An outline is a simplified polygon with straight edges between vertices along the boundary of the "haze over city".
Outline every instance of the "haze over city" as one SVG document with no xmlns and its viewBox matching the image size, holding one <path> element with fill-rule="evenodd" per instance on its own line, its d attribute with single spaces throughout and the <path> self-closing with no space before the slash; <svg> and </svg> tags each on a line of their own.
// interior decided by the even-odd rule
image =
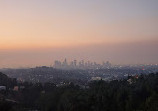
<svg viewBox="0 0 158 111">
<path fill-rule="evenodd" d="M 0 111 L 158 111 L 158 0 L 0 0 Z"/>
<path fill-rule="evenodd" d="M 158 64 L 158 1 L 156 0 L 85 0 L 42 0 L 1 0 L 0 3 L 0 68 L 25 67 L 30 67 L 34 66 L 45 65 L 49 66 L 56 60 L 63 60 L 66 58 L 70 61 L 76 59 L 78 60 L 95 61 L 102 64 L 102 61 L 109 61 L 113 64 Z"/>
</svg>

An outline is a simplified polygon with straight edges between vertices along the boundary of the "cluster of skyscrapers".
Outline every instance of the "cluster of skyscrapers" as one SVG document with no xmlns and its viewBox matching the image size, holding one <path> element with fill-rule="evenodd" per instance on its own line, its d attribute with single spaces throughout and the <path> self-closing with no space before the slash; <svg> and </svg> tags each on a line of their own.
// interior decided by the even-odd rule
<svg viewBox="0 0 158 111">
<path fill-rule="evenodd" d="M 66 59 L 62 62 L 57 60 L 54 62 L 54 66 L 52 67 L 59 69 L 97 69 L 106 68 L 110 68 L 111 67 L 111 63 L 109 61 L 105 62 L 104 62 L 101 64 L 99 64 L 95 62 L 86 61 L 86 62 L 83 60 L 80 61 L 74 60 L 69 63 L 68 64 L 67 59 Z"/>
</svg>

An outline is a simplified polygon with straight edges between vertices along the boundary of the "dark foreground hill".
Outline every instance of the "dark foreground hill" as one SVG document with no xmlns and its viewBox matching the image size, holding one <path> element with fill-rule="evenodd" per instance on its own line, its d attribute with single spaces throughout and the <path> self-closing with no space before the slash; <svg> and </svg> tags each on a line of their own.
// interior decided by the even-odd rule
<svg viewBox="0 0 158 111">
<path fill-rule="evenodd" d="M 15 77 L 14 79 L 12 78 L 10 78 L 6 75 L 1 72 L 0 73 L 0 86 L 6 86 L 8 88 L 13 88 L 13 86 L 17 84 L 16 81 Z"/>
<path fill-rule="evenodd" d="M 71 83 L 66 85 L 63 85 L 59 87 L 52 83 L 47 83 L 43 84 L 39 83 L 34 84 L 25 82 L 26 83 L 20 83 L 16 85 L 23 87 L 24 88 L 14 91 L 10 90 L 6 91 L 5 98 L 7 98 L 17 101 L 16 104 L 8 104 L 8 103 L 7 99 L 5 100 L 0 100 L 0 111 L 32 111 L 36 110 L 43 111 L 158 111 L 158 72 L 157 74 L 153 74 L 129 77 L 128 79 L 119 81 L 117 80 L 109 82 L 106 82 L 102 80 L 98 81 L 93 81 L 89 83 L 86 87 L 82 88 Z M 7 77 L 2 74 L 2 76 L 0 76 L 5 78 Z"/>
</svg>

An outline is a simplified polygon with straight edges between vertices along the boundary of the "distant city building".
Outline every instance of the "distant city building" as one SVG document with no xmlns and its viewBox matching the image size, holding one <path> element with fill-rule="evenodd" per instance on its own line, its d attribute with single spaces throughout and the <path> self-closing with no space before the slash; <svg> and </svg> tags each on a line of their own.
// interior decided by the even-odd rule
<svg viewBox="0 0 158 111">
<path fill-rule="evenodd" d="M 6 90 L 6 86 L 0 86 L 0 91 L 5 90 Z"/>
<path fill-rule="evenodd" d="M 101 80 L 103 78 L 99 77 L 92 77 L 91 80 Z"/>
<path fill-rule="evenodd" d="M 66 57 L 63 62 L 56 60 L 54 63 L 53 67 L 59 69 L 67 69 L 65 70 L 74 69 L 98 69 L 107 68 L 111 68 L 111 64 L 108 60 L 106 63 L 104 61 L 102 65 L 100 64 L 95 63 L 97 62 L 89 62 L 91 61 L 84 62 L 84 60 L 82 60 L 78 62 L 76 61 L 78 60 L 74 60 L 69 63 L 68 64 Z"/>
<path fill-rule="evenodd" d="M 62 68 L 62 66 L 61 62 L 56 60 L 54 64 L 54 68 L 58 68 L 56 69 Z"/>
</svg>

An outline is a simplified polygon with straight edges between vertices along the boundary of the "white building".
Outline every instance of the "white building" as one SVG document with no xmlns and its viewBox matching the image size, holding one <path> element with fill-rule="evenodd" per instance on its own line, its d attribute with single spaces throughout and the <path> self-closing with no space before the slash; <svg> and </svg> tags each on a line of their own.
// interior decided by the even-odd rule
<svg viewBox="0 0 158 111">
<path fill-rule="evenodd" d="M 2 90 L 6 90 L 6 86 L 0 86 L 0 92 Z"/>
</svg>

